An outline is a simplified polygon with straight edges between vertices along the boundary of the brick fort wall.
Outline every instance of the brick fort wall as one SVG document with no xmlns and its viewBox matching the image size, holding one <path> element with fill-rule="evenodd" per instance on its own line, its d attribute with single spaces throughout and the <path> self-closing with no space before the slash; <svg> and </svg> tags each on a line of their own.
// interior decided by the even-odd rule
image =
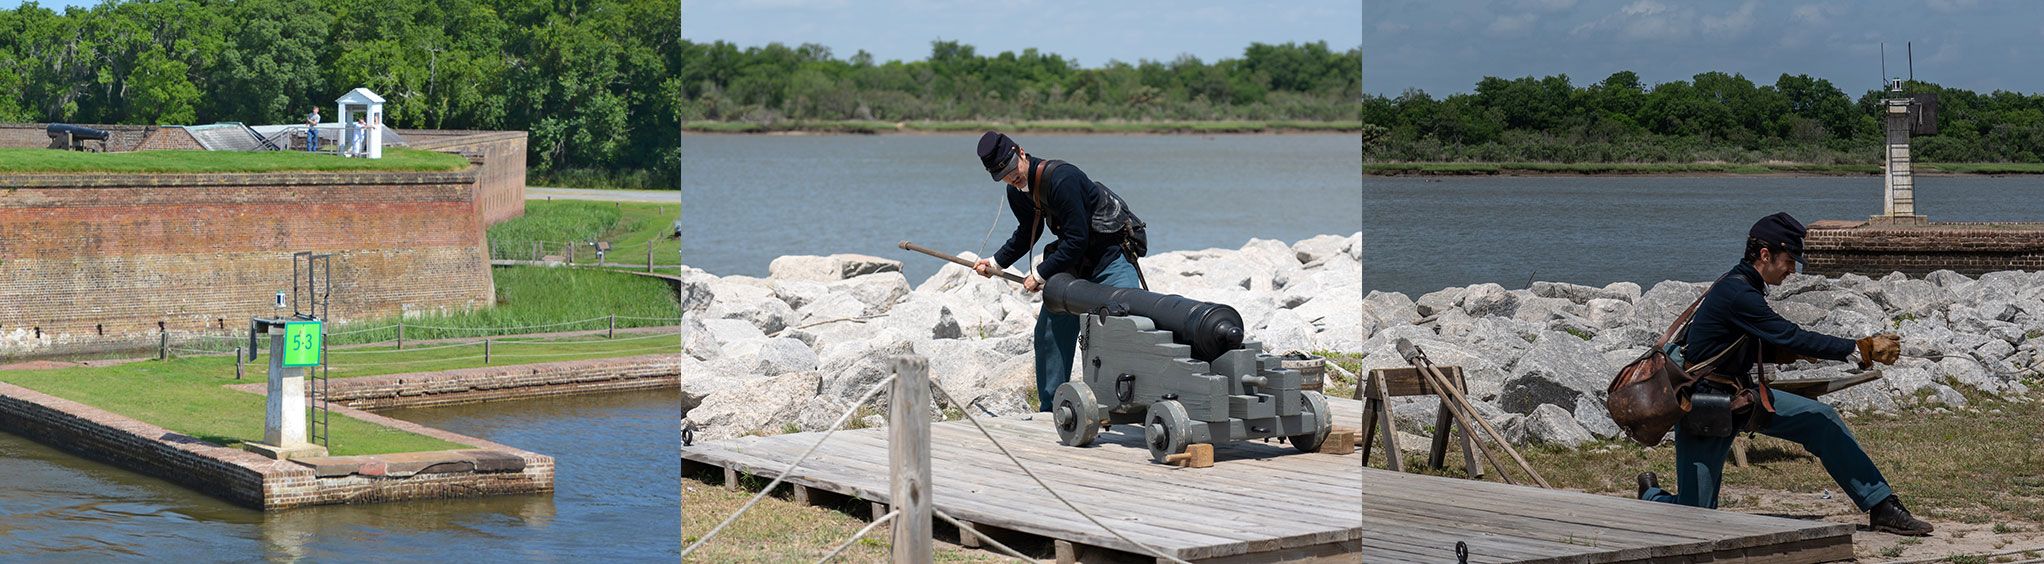
<svg viewBox="0 0 2044 564">
<path fill-rule="evenodd" d="M 491 225 L 524 215 L 526 178 L 527 133 L 520 131 L 408 130 L 397 130 L 411 148 L 479 155 L 483 156 L 483 164 L 478 173 L 477 201 L 486 225 Z"/>
<path fill-rule="evenodd" d="M 1894 227 L 1871 226 L 1861 222 L 1824 221 L 1812 224 L 1805 241 L 1806 253 L 1805 273 L 1832 276 L 1854 273 L 1877 278 L 1896 271 L 1912 276 L 1922 276 L 1938 270 L 1950 270 L 1970 276 L 2005 270 L 2044 271 L 2044 223 L 1933 223 L 1926 226 Z"/>
<path fill-rule="evenodd" d="M 274 294 L 292 289 L 292 252 L 332 253 L 333 300 L 329 317 L 335 322 L 492 306 L 494 296 L 482 220 L 476 210 L 476 166 L 460 172 L 153 175 L 143 174 L 0 174 L 0 358 L 90 352 L 155 343 L 160 333 L 179 336 L 244 330 L 251 316 L 271 316 Z"/>
</svg>

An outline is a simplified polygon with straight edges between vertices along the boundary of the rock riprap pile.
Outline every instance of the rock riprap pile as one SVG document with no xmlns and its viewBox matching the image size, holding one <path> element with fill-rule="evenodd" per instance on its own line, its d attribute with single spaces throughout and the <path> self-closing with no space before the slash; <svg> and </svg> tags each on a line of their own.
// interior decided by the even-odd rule
<svg viewBox="0 0 2044 564">
<path fill-rule="evenodd" d="M 1646 289 L 1626 281 L 1599 287 L 1536 281 L 1529 289 L 1507 290 L 1494 283 L 1444 289 L 1412 299 L 1399 293 L 1371 292 L 1364 300 L 1363 369 L 1404 367 L 1394 345 L 1400 337 L 1413 340 L 1438 364 L 1462 366 L 1477 408 L 1515 442 L 1574 446 L 1620 435 L 1603 406 L 1606 385 L 1621 367 L 1644 354 L 1667 326 L 1708 287 L 1708 283 L 1665 281 Z M 1896 274 L 1876 279 L 1854 274 L 1833 278 L 1796 274 L 1768 291 L 1774 311 L 1809 330 L 1853 339 L 1885 331 L 1901 335 L 1904 356 L 1895 366 L 1878 366 L 1883 378 L 1819 398 L 1843 412 L 1964 409 L 1968 401 L 1960 387 L 2019 401 L 2041 380 L 2037 368 L 2044 352 L 2044 273 L 1994 272 L 1976 279 L 1942 270 L 1919 279 Z M 1769 365 L 1769 375 L 1776 381 L 1843 376 L 1857 368 L 1842 362 Z M 1436 400 L 1395 399 L 1394 413 L 1401 428 L 1419 430 L 1433 423 Z"/>
<path fill-rule="evenodd" d="M 963 266 L 948 264 L 921 284 L 911 287 L 895 260 L 860 255 L 782 256 L 771 263 L 768 277 L 720 276 L 684 267 L 682 396 L 684 420 L 702 441 L 754 433 L 825 429 L 870 387 L 889 376 L 891 357 L 915 352 L 929 359 L 931 379 L 959 403 L 937 406 L 999 417 L 1035 412 L 1032 335 L 1040 305 L 1040 294 L 1023 292 L 1017 283 L 980 277 Z M 1241 248 L 1170 252 L 1140 259 L 1151 290 L 1234 306 L 1250 327 L 1249 336 L 1270 351 L 1359 351 L 1379 323 L 1362 314 L 1361 234 L 1324 235 L 1292 243 L 1254 238 Z M 881 425 L 879 401 L 857 423 L 869 426 Z"/>
</svg>

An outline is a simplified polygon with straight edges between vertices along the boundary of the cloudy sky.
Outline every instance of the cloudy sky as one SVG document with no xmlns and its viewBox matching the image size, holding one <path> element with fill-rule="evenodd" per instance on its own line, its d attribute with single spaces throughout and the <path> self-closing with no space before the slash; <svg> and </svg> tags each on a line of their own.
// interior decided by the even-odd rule
<svg viewBox="0 0 2044 564">
<path fill-rule="evenodd" d="M 1887 42 L 1889 76 L 1905 75 L 1904 41 L 1914 42 L 1917 79 L 1977 91 L 2044 92 L 2044 3 L 2027 0 L 1694 0 L 1364 0 L 1370 4 L 1363 32 L 1364 88 L 1369 94 L 1394 95 L 1414 87 L 1436 95 L 1470 91 L 1483 76 L 1518 77 L 1566 73 L 1576 85 L 1596 83 L 1615 71 L 1633 70 L 1650 84 L 1685 79 L 1711 69 L 1743 74 L 1758 83 L 1770 84 L 1782 73 L 1811 75 L 1828 79 L 1852 96 L 1880 87 L 1881 42 Z"/>
<path fill-rule="evenodd" d="M 1081 66 L 1098 67 L 1112 58 L 1131 63 L 1141 59 L 1168 61 L 1187 53 L 1206 61 L 1239 57 L 1251 42 L 1273 43 L 1326 41 L 1331 49 L 1344 52 L 1362 42 L 1363 3 L 1379 0 L 1183 0 L 1179 1 L 953 0 L 683 0 L 683 37 L 696 42 L 723 40 L 745 46 L 816 43 L 830 47 L 836 57 L 845 58 L 863 48 L 880 61 L 926 59 L 932 40 L 956 40 L 973 46 L 983 55 L 1032 47 L 1077 59 Z"/>
</svg>

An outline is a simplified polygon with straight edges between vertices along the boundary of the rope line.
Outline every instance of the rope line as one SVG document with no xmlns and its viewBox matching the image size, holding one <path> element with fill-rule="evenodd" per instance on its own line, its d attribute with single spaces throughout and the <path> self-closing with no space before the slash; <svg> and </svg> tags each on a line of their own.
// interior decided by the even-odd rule
<svg viewBox="0 0 2044 564">
<path fill-rule="evenodd" d="M 1141 548 L 1159 558 L 1180 564 L 1190 564 L 1174 556 L 1168 555 L 1148 545 L 1138 542 L 1109 527 L 1090 514 L 1078 508 L 1037 476 L 987 431 L 968 410 L 961 410 L 967 420 L 973 424 L 999 451 L 1019 468 L 1032 480 L 1064 505 L 1117 538 Z M 951 405 L 966 405 L 960 403 L 941 387 L 933 384 L 931 388 L 944 397 Z"/>
<path fill-rule="evenodd" d="M 898 376 L 891 374 L 871 388 L 847 409 L 815 443 L 792 463 L 778 473 L 776 477 L 748 502 L 694 543 L 684 548 L 680 555 L 685 560 L 687 555 L 706 543 L 772 492 L 785 478 L 791 472 L 804 462 L 862 406 L 881 391 L 893 383 Z"/>
<path fill-rule="evenodd" d="M 651 351 L 670 351 L 680 354 L 674 347 L 664 346 L 608 351 L 592 351 L 561 353 L 524 354 L 492 354 L 490 358 L 539 358 L 596 355 L 606 355 L 620 353 L 633 353 Z"/>
<path fill-rule="evenodd" d="M 900 510 L 894 510 L 884 515 L 862 528 L 817 561 L 817 564 L 823 564 L 834 558 L 876 527 L 900 515 Z"/>
</svg>

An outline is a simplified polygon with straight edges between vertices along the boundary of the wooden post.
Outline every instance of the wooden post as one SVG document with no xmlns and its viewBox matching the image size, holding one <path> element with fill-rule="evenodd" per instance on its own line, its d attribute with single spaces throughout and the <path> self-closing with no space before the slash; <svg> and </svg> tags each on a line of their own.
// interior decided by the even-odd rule
<svg viewBox="0 0 2044 564">
<path fill-rule="evenodd" d="M 609 315 L 609 326 L 607 332 L 607 338 L 614 339 L 615 335 L 616 321 L 616 316 L 614 313 Z"/>
<path fill-rule="evenodd" d="M 577 245 L 572 242 L 570 242 L 564 245 L 567 257 L 567 264 L 572 266 L 574 263 L 575 252 Z"/>
<path fill-rule="evenodd" d="M 646 251 L 646 272 L 654 272 L 654 255 L 653 242 L 648 240 Z"/>
<path fill-rule="evenodd" d="M 930 395 L 927 358 L 916 355 L 902 355 L 892 359 L 896 377 L 889 402 L 889 447 L 891 479 L 891 504 L 899 513 L 892 522 L 892 561 L 897 564 L 929 564 L 932 558 L 932 520 L 930 450 Z"/>
<path fill-rule="evenodd" d="M 483 355 L 484 364 L 490 364 L 491 350 L 491 340 L 486 338 L 484 342 Z"/>
<path fill-rule="evenodd" d="M 168 343 L 167 331 L 163 331 L 159 333 L 159 361 L 167 360 L 167 355 Z"/>
<path fill-rule="evenodd" d="M 242 379 L 244 368 L 244 356 L 245 352 L 242 346 L 237 346 L 235 352 L 235 366 L 236 374 L 235 378 L 238 380 Z"/>
<path fill-rule="evenodd" d="M 396 350 L 402 350 L 404 335 L 404 324 L 400 321 L 397 325 L 396 335 L 397 333 L 396 344 Z"/>
</svg>

